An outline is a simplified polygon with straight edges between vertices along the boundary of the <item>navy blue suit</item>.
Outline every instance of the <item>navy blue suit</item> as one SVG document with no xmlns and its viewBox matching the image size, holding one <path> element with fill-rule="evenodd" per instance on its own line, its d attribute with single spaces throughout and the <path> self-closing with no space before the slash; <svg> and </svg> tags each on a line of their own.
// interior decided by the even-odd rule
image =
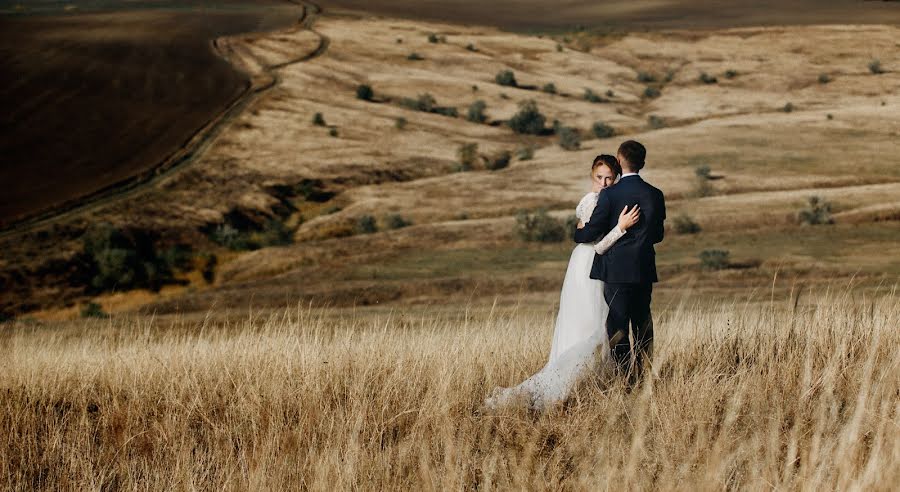
<svg viewBox="0 0 900 492">
<path fill-rule="evenodd" d="M 591 217 L 582 229 L 576 229 L 574 240 L 579 243 L 593 243 L 604 237 L 617 223 L 620 212 L 626 207 L 641 206 L 641 219 L 603 255 L 595 255 L 590 278 L 604 281 L 604 295 L 609 311 L 606 329 L 611 342 L 613 354 L 620 366 L 628 366 L 633 356 L 638 365 L 633 369 L 639 373 L 645 356 L 649 357 L 652 351 L 653 325 L 650 308 L 653 283 L 658 281 L 654 244 L 661 242 L 664 236 L 665 204 L 663 192 L 647 183 L 638 175 L 624 177 L 615 185 L 601 191 Z M 629 340 L 629 324 L 636 347 L 632 347 Z"/>
</svg>

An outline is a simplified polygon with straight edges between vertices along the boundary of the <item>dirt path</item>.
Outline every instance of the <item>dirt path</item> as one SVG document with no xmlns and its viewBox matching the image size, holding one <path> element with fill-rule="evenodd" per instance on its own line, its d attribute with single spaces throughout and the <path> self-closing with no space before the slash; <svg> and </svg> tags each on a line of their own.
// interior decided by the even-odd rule
<svg viewBox="0 0 900 492">
<path fill-rule="evenodd" d="M 157 166 L 150 170 L 80 198 L 60 205 L 42 213 L 13 223 L 0 230 L 0 238 L 5 238 L 39 228 L 101 207 L 113 202 L 136 196 L 163 179 L 183 170 L 198 160 L 228 125 L 246 109 L 249 105 L 282 81 L 278 70 L 287 66 L 307 61 L 320 56 L 327 51 L 330 41 L 328 37 L 315 30 L 314 26 L 322 10 L 316 3 L 303 0 L 285 0 L 302 8 L 302 15 L 292 27 L 278 31 L 289 35 L 305 29 L 319 37 L 318 46 L 312 51 L 280 63 L 268 64 L 258 56 L 252 55 L 262 69 L 260 73 L 248 73 L 251 82 L 245 91 L 226 108 L 203 126 L 184 144 Z M 211 40 L 211 49 L 234 65 L 235 59 L 228 43 L 223 43 L 223 38 Z M 272 31 L 239 35 L 245 40 L 269 36 Z"/>
</svg>

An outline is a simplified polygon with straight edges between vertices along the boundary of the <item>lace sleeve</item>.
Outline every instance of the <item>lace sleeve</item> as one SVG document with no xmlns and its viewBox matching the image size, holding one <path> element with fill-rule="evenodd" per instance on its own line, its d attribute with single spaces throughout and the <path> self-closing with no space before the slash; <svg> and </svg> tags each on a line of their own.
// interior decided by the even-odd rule
<svg viewBox="0 0 900 492">
<path fill-rule="evenodd" d="M 607 251 L 620 239 L 626 234 L 626 231 L 622 231 L 617 225 L 604 237 L 601 240 L 594 244 L 594 249 L 597 254 L 602 255 Z"/>
<path fill-rule="evenodd" d="M 576 208 L 576 217 L 583 223 L 587 223 L 591 216 L 597 201 L 597 193 L 592 192 L 585 195 L 581 200 Z"/>
</svg>

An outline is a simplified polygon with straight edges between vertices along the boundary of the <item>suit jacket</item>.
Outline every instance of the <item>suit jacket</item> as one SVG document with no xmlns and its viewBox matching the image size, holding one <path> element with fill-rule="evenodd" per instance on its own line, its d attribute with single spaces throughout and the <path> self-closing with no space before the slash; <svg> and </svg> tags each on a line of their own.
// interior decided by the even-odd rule
<svg viewBox="0 0 900 492">
<path fill-rule="evenodd" d="M 601 280 L 608 283 L 624 283 L 641 284 L 658 282 L 654 244 L 661 242 L 664 236 L 664 221 L 666 217 L 664 196 L 660 190 L 647 183 L 638 175 L 623 177 L 617 184 L 601 191 L 590 219 L 582 229 L 575 229 L 574 241 L 580 243 L 592 243 L 603 237 L 617 225 L 619 215 L 625 206 L 639 205 L 641 210 L 641 218 L 632 228 L 603 255 L 595 255 L 591 271 L 590 278 Z"/>
</svg>

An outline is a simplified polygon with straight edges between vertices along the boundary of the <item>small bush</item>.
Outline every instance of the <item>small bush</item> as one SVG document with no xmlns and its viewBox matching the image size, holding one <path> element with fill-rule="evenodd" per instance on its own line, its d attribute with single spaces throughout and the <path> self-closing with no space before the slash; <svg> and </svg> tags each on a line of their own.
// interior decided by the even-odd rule
<svg viewBox="0 0 900 492">
<path fill-rule="evenodd" d="M 415 110 L 425 112 L 431 112 L 436 105 L 436 101 L 434 97 L 427 93 L 419 95 L 416 99 L 408 98 L 403 98 L 400 102 L 402 106 Z"/>
<path fill-rule="evenodd" d="M 818 76 L 818 82 L 821 84 L 826 84 L 832 81 L 832 78 L 827 74 L 823 73 Z"/>
<path fill-rule="evenodd" d="M 93 302 L 87 302 L 82 308 L 79 315 L 83 318 L 107 318 L 110 316 L 103 311 L 102 307 L 98 304 Z"/>
<path fill-rule="evenodd" d="M 714 249 L 712 250 L 705 250 L 700 253 L 699 256 L 702 268 L 708 270 L 721 270 L 727 268 L 729 265 L 729 259 L 730 253 L 726 250 L 718 250 Z"/>
<path fill-rule="evenodd" d="M 534 150 L 533 146 L 527 145 L 518 148 L 516 153 L 519 160 L 524 161 L 533 159 L 534 155 Z"/>
<path fill-rule="evenodd" d="M 725 74 L 724 74 L 727 79 L 733 79 L 737 77 L 739 73 L 735 70 L 731 69 L 728 70 L 726 70 Z"/>
<path fill-rule="evenodd" d="M 484 113 L 487 106 L 484 100 L 477 100 L 471 104 L 468 108 L 467 115 L 467 120 L 471 122 L 478 123 L 483 123 L 488 119 Z"/>
<path fill-rule="evenodd" d="M 433 108 L 432 113 L 450 117 L 454 117 L 454 118 L 458 116 L 458 110 L 454 107 L 449 107 L 437 106 Z"/>
<path fill-rule="evenodd" d="M 698 178 L 696 182 L 694 194 L 698 197 L 707 197 L 715 195 L 715 190 L 712 185 L 710 180 L 706 178 Z"/>
<path fill-rule="evenodd" d="M 215 279 L 215 272 L 218 261 L 217 255 L 210 253 L 203 253 L 197 256 L 201 263 L 199 268 L 201 272 L 202 277 L 207 284 L 213 283 Z"/>
<path fill-rule="evenodd" d="M 826 118 L 829 120 L 833 120 L 833 114 L 830 114 L 830 113 L 826 115 Z"/>
<path fill-rule="evenodd" d="M 591 89 L 590 88 L 586 88 L 583 95 L 584 100 L 593 103 L 602 103 L 607 102 L 605 99 Z"/>
<path fill-rule="evenodd" d="M 427 37 L 429 43 L 431 43 L 435 44 L 440 42 L 440 37 L 435 33 L 429 33 Z"/>
<path fill-rule="evenodd" d="M 532 99 L 519 104 L 519 110 L 507 123 L 513 131 L 517 133 L 538 135 L 544 132 L 544 126 L 547 118 L 540 112 L 536 104 Z"/>
<path fill-rule="evenodd" d="M 884 70 L 879 59 L 873 59 L 868 65 L 869 69 L 872 74 L 883 74 Z"/>
<path fill-rule="evenodd" d="M 338 137 L 339 135 L 338 129 L 335 127 L 333 127 L 329 129 L 329 135 L 332 137 Z"/>
<path fill-rule="evenodd" d="M 473 169 L 478 155 L 478 143 L 467 143 L 459 146 L 457 152 L 459 171 L 469 171 Z"/>
<path fill-rule="evenodd" d="M 421 61 L 425 59 L 423 56 L 415 52 L 411 52 L 407 57 L 407 60 L 414 61 Z"/>
<path fill-rule="evenodd" d="M 388 229 L 398 229 L 406 227 L 412 225 L 412 222 L 406 219 L 398 214 L 391 214 L 386 216 L 384 221 L 385 225 Z"/>
<path fill-rule="evenodd" d="M 559 128 L 557 132 L 559 144 L 562 149 L 571 151 L 578 150 L 580 147 L 581 140 L 578 130 L 572 127 L 566 127 L 564 126 Z"/>
<path fill-rule="evenodd" d="M 395 128 L 399 130 L 401 130 L 405 129 L 408 123 L 407 119 L 403 117 L 397 117 L 395 121 Z"/>
<path fill-rule="evenodd" d="M 566 236 L 566 228 L 564 223 L 548 215 L 546 209 L 540 209 L 535 213 L 531 214 L 524 211 L 517 212 L 516 219 L 515 232 L 521 240 L 531 242 L 558 242 L 563 241 Z"/>
<path fill-rule="evenodd" d="M 654 87 L 647 87 L 644 91 L 643 95 L 647 98 L 656 98 L 661 96 L 661 91 L 658 89 Z"/>
<path fill-rule="evenodd" d="M 593 124 L 592 129 L 593 134 L 598 138 L 608 138 L 614 136 L 615 132 L 613 128 L 605 123 L 598 121 Z"/>
<path fill-rule="evenodd" d="M 703 72 L 702 72 L 699 78 L 700 82 L 704 83 L 705 84 L 716 84 L 717 82 L 717 78 L 708 74 L 709 73 Z"/>
<path fill-rule="evenodd" d="M 613 90 L 610 89 L 606 91 L 606 95 L 608 98 L 612 98 L 615 97 L 615 94 Z"/>
<path fill-rule="evenodd" d="M 367 101 L 371 101 L 374 96 L 374 92 L 370 85 L 362 84 L 357 87 L 356 92 L 356 98 Z"/>
<path fill-rule="evenodd" d="M 564 50 L 562 44 L 558 43 L 556 45 L 556 51 L 559 52 L 563 52 Z"/>
<path fill-rule="evenodd" d="M 557 89 L 554 83 L 547 83 L 542 87 L 542 91 L 546 93 L 552 94 L 556 94 L 557 93 Z"/>
<path fill-rule="evenodd" d="M 356 221 L 355 228 L 356 232 L 362 234 L 369 234 L 374 233 L 378 231 L 377 224 L 375 218 L 371 215 L 363 215 L 358 217 Z"/>
<path fill-rule="evenodd" d="M 711 170 L 710 166 L 706 165 L 702 165 L 695 168 L 695 174 L 698 178 L 705 179 L 710 179 L 711 174 Z"/>
<path fill-rule="evenodd" d="M 664 118 L 656 115 L 650 115 L 648 118 L 648 122 L 649 126 L 653 129 L 659 129 L 664 128 L 668 125 Z"/>
<path fill-rule="evenodd" d="M 502 86 L 517 87 L 518 85 L 514 73 L 510 70 L 503 70 L 498 73 L 495 77 L 495 82 Z"/>
<path fill-rule="evenodd" d="M 652 74 L 647 72 L 639 72 L 637 76 L 637 80 L 642 83 L 652 83 L 656 81 L 656 77 Z"/>
<path fill-rule="evenodd" d="M 675 71 L 671 70 L 667 71 L 665 76 L 664 79 L 663 79 L 665 83 L 669 83 L 670 82 L 674 79 L 675 75 Z"/>
<path fill-rule="evenodd" d="M 794 106 L 790 101 L 783 106 L 782 111 L 786 113 L 791 113 L 795 108 Z"/>
<path fill-rule="evenodd" d="M 817 196 L 813 196 L 808 199 L 808 203 L 807 207 L 798 213 L 798 220 L 801 224 L 808 225 L 818 225 L 831 224 L 834 222 L 831 216 L 831 204 Z"/>
<path fill-rule="evenodd" d="M 316 126 L 322 126 L 322 127 L 326 126 L 326 123 L 323 114 L 320 112 L 316 112 L 312 120 L 312 123 Z"/>
<path fill-rule="evenodd" d="M 694 221 L 691 217 L 685 214 L 681 214 L 674 219 L 673 223 L 673 227 L 676 233 L 681 234 L 695 234 L 701 231 L 700 225 Z"/>
<path fill-rule="evenodd" d="M 496 155 L 492 157 L 487 159 L 485 165 L 488 170 L 499 170 L 508 167 L 512 157 L 512 155 L 510 151 L 505 150 Z"/>
<path fill-rule="evenodd" d="M 474 44 L 470 43 L 466 45 L 466 50 L 473 52 L 477 52 L 478 51 Z"/>
</svg>

